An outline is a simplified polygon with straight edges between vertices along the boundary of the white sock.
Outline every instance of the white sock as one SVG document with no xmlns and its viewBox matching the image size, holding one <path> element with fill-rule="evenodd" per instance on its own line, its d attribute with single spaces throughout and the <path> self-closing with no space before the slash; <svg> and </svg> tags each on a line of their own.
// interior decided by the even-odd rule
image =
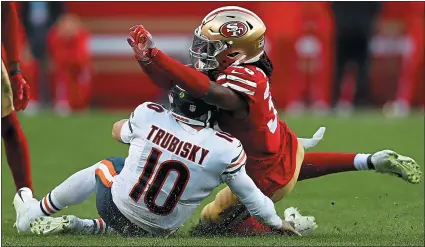
<svg viewBox="0 0 425 247">
<path fill-rule="evenodd" d="M 357 170 L 370 170 L 368 166 L 368 162 L 367 161 L 370 154 L 366 154 L 360 153 L 356 155 L 354 159 L 354 165 Z"/>
<path fill-rule="evenodd" d="M 112 228 L 108 227 L 106 223 L 103 219 L 99 218 L 95 219 L 78 219 L 76 227 L 76 230 L 81 233 L 86 234 L 91 234 L 95 235 L 100 234 L 113 233 L 114 231 Z"/>
<path fill-rule="evenodd" d="M 96 164 L 74 174 L 67 179 L 59 185 L 49 193 L 41 200 L 40 199 L 39 208 L 41 215 L 39 216 L 48 216 L 54 214 L 62 209 L 72 205 L 76 205 L 81 203 L 88 199 L 95 190 L 95 169 L 99 166 Z"/>
</svg>

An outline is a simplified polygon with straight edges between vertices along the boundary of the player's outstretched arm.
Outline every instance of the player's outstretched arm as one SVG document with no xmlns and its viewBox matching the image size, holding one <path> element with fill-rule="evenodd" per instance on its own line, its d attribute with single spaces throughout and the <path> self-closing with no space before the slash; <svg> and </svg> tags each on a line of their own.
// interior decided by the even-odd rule
<svg viewBox="0 0 425 247">
<path fill-rule="evenodd" d="M 174 85 L 177 85 L 186 90 L 191 96 L 202 98 L 209 103 L 217 106 L 222 109 L 233 111 L 245 110 L 248 106 L 246 100 L 241 97 L 231 89 L 223 87 L 214 82 L 210 81 L 209 77 L 204 74 L 173 59 L 155 47 L 150 34 L 142 25 L 131 27 L 129 32 L 130 36 L 127 40 L 129 44 L 132 48 L 139 63 L 146 72 L 148 67 L 151 71 L 146 74 L 156 74 L 151 70 L 155 70 L 159 74 L 167 74 L 173 81 L 167 80 L 166 82 L 162 82 L 151 77 L 155 84 L 162 88 L 171 86 L 170 82 Z"/>
<path fill-rule="evenodd" d="M 159 66 L 155 63 L 145 64 L 143 62 L 137 61 L 144 72 L 156 86 L 165 90 L 169 90 L 174 86 L 173 79 L 170 75 Z"/>
<path fill-rule="evenodd" d="M 252 179 L 246 174 L 244 165 L 239 170 L 234 173 L 228 172 L 223 174 L 223 181 L 225 181 L 233 193 L 238 197 L 240 202 L 245 205 L 245 206 L 251 215 L 258 220 L 285 235 L 296 235 L 301 236 L 301 234 L 294 229 L 289 222 L 284 221 L 278 216 L 274 207 L 274 204 L 271 199 L 264 195 L 256 186 Z"/>
<path fill-rule="evenodd" d="M 206 102 L 210 104 L 214 105 L 221 109 L 234 112 L 243 111 L 248 109 L 248 105 L 247 100 L 233 90 L 229 88 L 224 87 L 214 82 L 210 82 L 207 94 L 202 98 Z"/>
</svg>

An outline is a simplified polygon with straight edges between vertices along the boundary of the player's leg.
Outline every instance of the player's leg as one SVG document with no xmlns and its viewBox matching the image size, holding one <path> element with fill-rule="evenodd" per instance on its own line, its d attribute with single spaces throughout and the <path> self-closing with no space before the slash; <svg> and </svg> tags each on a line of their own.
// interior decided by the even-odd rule
<svg viewBox="0 0 425 247">
<path fill-rule="evenodd" d="M 130 236 L 146 236 L 148 233 L 132 223 L 120 212 L 113 202 L 111 193 L 112 177 L 120 173 L 124 166 L 125 158 L 108 158 L 95 165 L 95 169 L 92 173 L 93 181 L 91 188 L 96 194 L 96 207 L 101 218 L 95 219 L 81 219 L 75 216 L 70 215 L 59 217 L 41 217 L 35 220 L 31 227 L 31 232 L 38 234 L 45 234 L 72 233 L 89 235 L 98 234 L 113 233 L 117 232 L 123 235 Z"/>
<path fill-rule="evenodd" d="M 296 166 L 294 174 L 292 178 L 287 185 L 273 193 L 273 194 L 271 198 L 274 202 L 278 202 L 279 201 L 290 193 L 294 188 L 298 179 L 300 172 L 301 171 L 305 154 L 304 148 L 300 142 L 298 140 L 298 145 L 296 153 Z"/>
<path fill-rule="evenodd" d="M 242 213 L 246 210 L 244 206 L 240 204 L 236 196 L 233 194 L 228 186 L 219 191 L 212 202 L 206 205 L 203 209 L 201 213 L 200 220 L 199 224 L 194 227 L 191 231 L 191 235 L 194 236 L 221 235 L 227 233 L 227 229 L 230 223 Z"/>
<path fill-rule="evenodd" d="M 216 194 L 215 200 L 204 207 L 201 214 L 201 220 L 208 221 L 215 221 L 221 217 L 220 215 L 227 209 L 234 206 L 238 203 L 237 197 L 232 193 L 228 187 L 226 187 Z M 295 186 L 300 172 L 304 156 L 304 149 L 301 143 L 299 141 L 296 153 L 296 166 L 294 174 L 292 178 L 287 185 L 273 194 L 272 200 L 278 201 L 291 192 Z"/>
<path fill-rule="evenodd" d="M 130 221 L 122 214 L 113 201 L 111 191 L 112 183 L 108 183 L 102 176 L 101 174 L 97 173 L 96 176 L 96 205 L 98 213 L 105 222 L 107 226 L 112 228 L 118 233 L 123 236 L 130 237 L 136 237 L 149 236 L 150 234 Z M 113 164 L 116 173 L 120 173 L 124 165 L 125 158 L 112 158 L 114 159 L 109 159 Z"/>
<path fill-rule="evenodd" d="M 218 220 L 223 212 L 231 207 L 235 206 L 238 204 L 238 200 L 236 196 L 233 194 L 228 186 L 226 186 L 226 187 L 218 192 L 215 197 L 214 201 L 206 205 L 203 209 L 201 213 L 201 220 L 204 221 L 208 221 L 213 222 Z"/>
<path fill-rule="evenodd" d="M 43 216 L 49 216 L 57 212 L 66 207 L 79 204 L 88 199 L 95 190 L 95 171 L 99 166 L 99 164 L 95 164 L 74 174 L 64 181 L 45 196 L 39 201 L 34 198 L 31 190 L 27 188 L 20 189 L 14 198 L 13 203 L 17 214 L 16 225 L 18 232 L 28 232 L 30 229 L 30 224 L 37 218 Z"/>
<path fill-rule="evenodd" d="M 270 229 L 261 225 L 254 218 L 250 217 L 242 205 L 238 204 L 238 200 L 232 193 L 228 187 L 226 187 L 217 194 L 214 201 L 205 206 L 201 213 L 201 219 L 200 223 L 192 232 L 193 235 L 204 235 L 205 233 L 216 234 L 223 234 L 228 228 L 242 230 L 245 233 L 260 233 L 269 232 Z M 292 179 L 288 182 L 286 186 L 273 193 L 272 200 L 276 202 L 280 200 L 291 192 L 295 186 L 302 166 L 304 155 L 304 149 L 301 143 L 297 141 L 296 158 L 296 167 Z"/>
<path fill-rule="evenodd" d="M 412 183 L 419 183 L 421 179 L 421 173 L 418 166 L 414 160 L 408 157 L 400 155 L 390 150 L 385 150 L 372 154 L 318 153 L 306 153 L 303 160 L 303 165 L 299 166 L 299 160 L 297 157 L 297 168 L 300 167 L 298 180 L 308 179 L 339 172 L 362 170 L 375 170 L 379 172 L 386 173 L 393 175 L 397 175 L 401 177 L 405 180 Z M 254 218 L 250 217 L 241 224 L 237 229 L 243 229 L 244 233 L 255 232 L 266 232 L 270 230 L 263 226 L 257 221 Z M 275 202 L 279 201 L 287 195 L 292 189 L 295 184 L 292 180 L 288 185 L 279 190 L 274 193 L 272 198 Z M 311 227 L 315 228 L 316 226 L 313 219 Z"/>
<path fill-rule="evenodd" d="M 351 171 L 372 170 L 382 173 L 386 173 L 400 177 L 410 183 L 416 184 L 420 182 L 422 177 L 422 173 L 418 164 L 414 160 L 409 157 L 397 154 L 396 152 L 389 150 L 384 150 L 371 154 L 341 153 L 319 152 L 305 153 L 304 163 L 299 174 L 299 180 L 302 180 L 314 178 L 329 174 Z"/>
<path fill-rule="evenodd" d="M 8 164 L 12 172 L 15 184 L 17 190 L 23 187 L 27 187 L 32 188 L 32 184 L 30 160 L 30 156 L 27 139 L 21 127 L 15 111 L 14 111 L 12 90 L 9 79 L 8 74 L 2 59 L 1 78 L 2 103 L 1 110 L 1 133 L 4 144 Z"/>
<path fill-rule="evenodd" d="M 400 155 L 393 151 L 389 150 L 385 150 L 370 154 L 357 153 L 317 152 L 306 153 L 303 162 L 304 164 L 301 169 L 298 180 L 308 179 L 330 174 L 342 172 L 364 170 L 375 170 L 382 173 L 388 173 L 392 175 L 396 175 L 411 183 L 419 183 L 421 180 L 421 174 L 422 174 L 418 165 L 414 160 L 408 157 Z M 313 136 L 313 138 L 297 138 L 306 148 L 314 147 L 323 137 L 326 128 L 321 127 Z"/>
<path fill-rule="evenodd" d="M 102 218 L 92 219 L 81 219 L 72 215 L 67 215 L 60 217 L 50 217 L 48 213 L 52 213 L 54 209 L 60 209 L 66 206 L 75 205 L 87 200 L 92 193 L 97 191 L 99 186 L 99 181 L 105 185 L 110 187 L 112 183 L 111 179 L 121 171 L 124 165 L 124 158 L 109 158 L 96 163 L 96 164 L 73 175 L 41 200 L 46 203 L 40 204 L 44 216 L 35 218 L 30 226 L 33 233 L 38 234 L 55 234 L 65 232 L 69 233 L 88 234 L 100 234 L 109 233 L 113 231 Z M 66 199 L 61 196 L 67 194 L 74 190 L 79 191 L 78 195 L 73 195 L 74 198 Z"/>
<path fill-rule="evenodd" d="M 294 188 L 298 180 L 298 177 L 302 168 L 305 152 L 304 148 L 301 142 L 297 141 L 297 144 L 295 164 L 296 165 L 294 173 L 290 181 L 283 187 L 277 190 L 272 194 L 271 198 L 274 202 L 278 202 L 290 193 Z M 242 222 L 234 221 L 230 231 L 242 235 L 259 234 L 263 234 L 270 233 L 271 229 L 268 227 L 263 225 L 254 218 L 252 217 L 247 217 Z M 317 226 L 314 217 L 309 216 L 305 217 L 300 214 L 296 209 L 292 208 L 288 208 L 285 212 L 285 220 L 293 222 L 297 228 L 298 223 L 298 230 L 303 230 L 304 233 L 311 233 Z"/>
</svg>

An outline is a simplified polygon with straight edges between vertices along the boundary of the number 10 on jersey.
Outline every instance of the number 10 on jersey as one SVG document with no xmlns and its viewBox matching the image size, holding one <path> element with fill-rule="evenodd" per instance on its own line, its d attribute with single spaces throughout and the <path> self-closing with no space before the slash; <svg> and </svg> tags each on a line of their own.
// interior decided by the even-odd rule
<svg viewBox="0 0 425 247">
<path fill-rule="evenodd" d="M 156 148 L 152 148 L 151 152 L 147 160 L 142 173 L 139 178 L 138 182 L 134 185 L 129 195 L 133 201 L 138 202 L 145 191 L 146 190 L 144 197 L 144 202 L 150 211 L 155 214 L 164 216 L 168 215 L 173 211 L 185 189 L 190 177 L 189 169 L 182 162 L 175 160 L 170 160 L 160 163 L 155 175 L 155 169 L 158 165 L 158 162 L 162 152 Z M 156 200 L 161 191 L 162 187 L 167 179 L 171 171 L 177 172 L 177 177 L 172 188 L 164 202 L 163 205 L 157 205 Z M 151 183 L 148 182 L 152 179 Z"/>
</svg>

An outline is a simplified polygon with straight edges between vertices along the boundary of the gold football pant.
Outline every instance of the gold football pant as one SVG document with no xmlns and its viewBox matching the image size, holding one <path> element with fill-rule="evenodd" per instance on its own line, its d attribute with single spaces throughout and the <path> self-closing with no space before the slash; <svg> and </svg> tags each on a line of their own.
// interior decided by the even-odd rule
<svg viewBox="0 0 425 247">
<path fill-rule="evenodd" d="M 13 99 L 13 95 L 8 73 L 2 59 L 1 68 L 1 92 L 2 92 L 1 96 L 2 100 L 1 115 L 2 118 L 9 115 L 13 110 L 14 112 Z"/>
</svg>

